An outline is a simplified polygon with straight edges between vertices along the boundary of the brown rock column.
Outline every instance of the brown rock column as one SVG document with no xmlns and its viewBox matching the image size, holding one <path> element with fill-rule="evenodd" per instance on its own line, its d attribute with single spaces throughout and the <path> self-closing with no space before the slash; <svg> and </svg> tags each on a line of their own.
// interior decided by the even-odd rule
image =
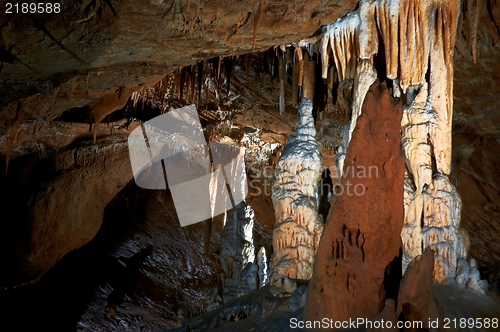
<svg viewBox="0 0 500 332">
<path fill-rule="evenodd" d="M 388 283 L 387 271 L 398 269 L 391 264 L 398 261 L 401 245 L 400 235 L 403 222 L 403 193 L 404 157 L 400 141 L 400 123 L 402 116 L 402 105 L 390 96 L 388 88 L 376 81 L 368 91 L 347 152 L 341 185 L 338 189 L 333 206 L 333 212 L 326 224 L 317 254 L 304 313 L 304 320 L 320 320 L 324 317 L 335 320 L 345 320 L 351 318 L 371 318 L 383 309 Z M 391 284 L 397 284 L 399 280 L 394 280 Z"/>
</svg>

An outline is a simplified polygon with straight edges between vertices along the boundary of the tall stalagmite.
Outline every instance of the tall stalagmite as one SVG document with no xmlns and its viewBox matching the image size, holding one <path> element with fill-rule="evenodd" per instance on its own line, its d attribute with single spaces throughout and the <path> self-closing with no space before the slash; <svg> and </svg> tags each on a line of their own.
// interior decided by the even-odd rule
<svg viewBox="0 0 500 332">
<path fill-rule="evenodd" d="M 332 205 L 332 212 L 325 226 L 315 263 L 313 276 L 311 280 L 303 320 L 320 320 L 326 318 L 339 321 L 362 317 L 371 318 L 383 308 L 386 297 L 394 296 L 395 290 L 391 288 L 389 271 L 401 270 L 397 263 L 402 241 L 399 234 L 403 224 L 403 201 L 404 155 L 401 147 L 399 126 L 402 115 L 402 105 L 390 95 L 389 90 L 376 81 L 368 91 L 347 152 L 341 186 L 336 189 L 336 198 Z"/>
<path fill-rule="evenodd" d="M 289 142 L 284 148 L 275 171 L 275 181 L 272 192 L 272 197 L 276 218 L 276 222 L 273 232 L 273 244 L 274 252 L 272 260 L 273 277 L 288 277 L 294 279 L 310 279 L 312 274 L 314 260 L 323 228 L 323 223 L 317 212 L 317 184 L 321 176 L 323 161 L 315 138 L 316 132 L 312 115 L 312 104 L 309 99 L 303 98 L 300 108 L 300 121 L 296 136 L 291 138 Z"/>
</svg>

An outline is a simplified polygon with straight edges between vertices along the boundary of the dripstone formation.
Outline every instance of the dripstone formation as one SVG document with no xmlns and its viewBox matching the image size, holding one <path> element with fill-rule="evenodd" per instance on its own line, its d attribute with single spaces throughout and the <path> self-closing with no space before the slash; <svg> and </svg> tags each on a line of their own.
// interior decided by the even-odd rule
<svg viewBox="0 0 500 332">
<path fill-rule="evenodd" d="M 318 214 L 317 197 L 317 184 L 320 179 L 323 161 L 315 137 L 316 133 L 312 111 L 312 103 L 307 99 L 303 98 L 300 110 L 300 121 L 296 136 L 292 137 L 289 142 L 284 148 L 275 171 L 275 181 L 272 191 L 272 198 L 275 211 L 276 221 L 273 232 L 273 242 L 274 254 L 272 260 L 273 275 L 277 277 L 288 277 L 294 279 L 310 279 L 312 275 L 314 259 L 323 229 L 323 223 Z"/>
</svg>

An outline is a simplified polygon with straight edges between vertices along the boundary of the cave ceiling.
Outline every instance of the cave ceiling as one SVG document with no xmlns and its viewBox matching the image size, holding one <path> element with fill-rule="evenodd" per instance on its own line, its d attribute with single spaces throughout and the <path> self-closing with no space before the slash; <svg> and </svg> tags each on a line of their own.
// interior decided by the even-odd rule
<svg viewBox="0 0 500 332">
<path fill-rule="evenodd" d="M 284 0 L 264 1 L 185 0 L 175 1 L 135 1 L 131 0 L 111 1 L 63 1 L 61 13 L 45 14 L 13 14 L 0 16 L 0 47 L 2 58 L 0 77 L 0 106 L 3 110 L 0 114 L 0 131 L 3 132 L 15 122 L 17 102 L 21 103 L 21 121 L 50 121 L 70 107 L 91 106 L 107 95 L 125 87 L 135 90 L 146 84 L 153 84 L 176 68 L 194 64 L 202 59 L 246 53 L 256 50 L 264 50 L 272 46 L 293 43 L 312 36 L 323 26 L 353 10 L 358 2 L 353 0 L 317 1 L 288 1 Z"/>
</svg>

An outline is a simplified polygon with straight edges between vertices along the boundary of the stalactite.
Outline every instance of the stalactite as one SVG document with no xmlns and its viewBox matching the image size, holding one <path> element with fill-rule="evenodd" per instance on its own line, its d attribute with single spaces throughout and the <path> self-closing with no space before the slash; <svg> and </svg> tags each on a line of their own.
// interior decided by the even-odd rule
<svg viewBox="0 0 500 332">
<path fill-rule="evenodd" d="M 233 72 L 234 64 L 234 60 L 230 57 L 226 57 L 224 60 L 224 69 L 226 76 L 226 86 L 227 90 L 226 92 L 226 96 L 229 97 L 230 89 L 230 85 L 231 79 Z"/>
<path fill-rule="evenodd" d="M 468 41 L 471 48 L 473 62 L 476 63 L 477 55 L 476 56 L 477 48 L 476 46 L 477 42 L 477 31 L 479 20 L 480 12 L 480 8 L 484 8 L 484 0 L 467 0 L 467 11 L 468 33 Z"/>
<path fill-rule="evenodd" d="M 297 47 L 296 50 L 296 55 L 299 62 L 299 66 L 298 83 L 298 87 L 303 86 L 304 69 L 304 65 L 302 49 L 301 47 Z"/>
<path fill-rule="evenodd" d="M 298 105 L 299 81 L 299 63 L 298 61 L 294 59 L 292 63 L 292 101 L 293 105 Z"/>
<path fill-rule="evenodd" d="M 316 75 L 316 64 L 313 58 L 312 61 L 307 54 L 302 62 L 304 63 L 303 76 L 303 97 L 310 100 L 314 100 Z"/>
<path fill-rule="evenodd" d="M 278 56 L 279 60 L 279 108 L 280 114 L 284 114 L 285 110 L 285 90 L 286 74 L 286 70 L 285 55 L 282 50 Z"/>
<path fill-rule="evenodd" d="M 185 99 L 187 103 L 190 103 L 190 100 L 189 100 L 191 93 L 190 94 L 191 82 L 191 72 L 190 70 L 186 70 L 185 75 L 185 82 L 186 88 L 185 95 Z"/>
<path fill-rule="evenodd" d="M 399 0 L 379 0 L 377 2 L 376 11 L 377 23 L 380 34 L 383 41 L 386 61 L 386 76 L 390 79 L 395 79 L 398 77 L 399 63 L 399 42 L 398 44 L 399 36 Z"/>
<path fill-rule="evenodd" d="M 246 59 L 245 72 L 247 80 L 250 78 L 250 72 L 252 63 L 253 55 L 252 53 L 248 53 L 246 56 Z"/>
<path fill-rule="evenodd" d="M 50 107 L 49 108 L 49 112 L 53 109 L 56 99 L 57 95 L 59 92 L 61 88 L 61 86 L 59 86 L 54 92 Z"/>
<path fill-rule="evenodd" d="M 360 21 L 358 11 L 350 13 L 344 17 L 325 27 L 322 38 L 320 38 L 320 45 L 330 45 L 332 52 L 336 68 L 339 73 L 340 80 L 344 80 L 348 78 L 353 78 L 356 64 L 356 59 L 359 52 L 358 39 L 358 32 Z M 322 54 L 324 58 L 323 63 L 328 63 L 328 59 L 326 55 Z"/>
<path fill-rule="evenodd" d="M 436 115 L 436 121 L 432 124 L 430 137 L 433 145 L 437 170 L 444 174 L 450 174 L 451 168 L 451 132 L 453 105 L 453 56 L 460 1 L 456 0 L 445 3 L 437 0 L 435 0 L 435 24 L 431 42 L 430 59 L 430 72 L 429 101 Z"/>
<path fill-rule="evenodd" d="M 177 96 L 179 95 L 180 77 L 179 69 L 176 69 L 174 72 L 174 84 L 173 96 Z"/>
<path fill-rule="evenodd" d="M 194 67 L 192 67 L 191 72 L 191 90 L 190 103 L 194 104 L 196 101 L 195 97 L 196 95 L 196 72 L 194 69 Z"/>
<path fill-rule="evenodd" d="M 217 81 L 221 80 L 220 79 L 221 73 L 222 61 L 222 57 L 220 56 L 218 57 L 217 74 Z"/>
<path fill-rule="evenodd" d="M 205 58 L 203 61 L 198 63 L 198 68 L 197 72 L 198 76 L 197 89 L 197 108 L 199 108 L 201 101 L 201 93 L 204 80 L 203 80 L 205 73 L 207 64 L 207 60 Z"/>
<path fill-rule="evenodd" d="M 327 104 L 331 103 L 335 103 L 335 101 L 333 95 L 334 84 L 336 80 L 336 75 L 335 68 L 332 66 L 331 66 L 328 71 L 327 80 Z"/>
</svg>

